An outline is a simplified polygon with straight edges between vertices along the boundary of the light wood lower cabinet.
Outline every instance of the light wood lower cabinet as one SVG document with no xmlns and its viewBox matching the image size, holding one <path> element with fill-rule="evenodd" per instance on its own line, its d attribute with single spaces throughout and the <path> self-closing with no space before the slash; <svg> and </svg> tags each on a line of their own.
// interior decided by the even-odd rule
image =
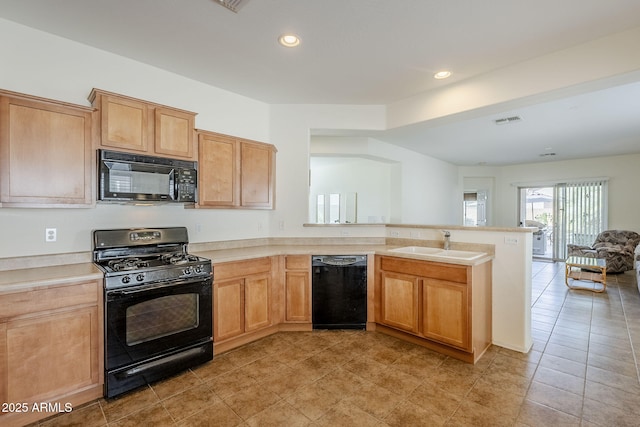
<svg viewBox="0 0 640 427">
<path fill-rule="evenodd" d="M 376 322 L 392 331 L 396 330 L 421 339 L 418 343 L 425 344 L 445 353 L 469 362 L 475 362 L 485 351 L 491 343 L 491 261 L 475 266 L 458 265 L 383 256 L 378 256 L 376 260 Z"/>
<path fill-rule="evenodd" d="M 307 255 L 288 255 L 284 257 L 285 265 L 285 278 L 284 282 L 285 290 L 285 314 L 284 321 L 287 323 L 311 323 L 311 279 L 310 281 L 311 256 Z"/>
<path fill-rule="evenodd" d="M 214 341 L 217 342 L 240 335 L 244 332 L 244 279 L 234 279 L 236 280 L 218 281 L 214 284 L 213 301 L 213 306 L 214 314 L 213 318 L 214 330 Z"/>
<path fill-rule="evenodd" d="M 92 282 L 72 283 L 68 285 L 0 295 L 0 402 L 7 405 L 14 404 L 12 408 L 7 407 L 5 412 L 0 412 L 0 425 L 22 425 L 60 412 L 69 411 L 81 404 L 103 396 L 103 361 L 102 280 Z M 15 404 L 22 404 L 21 412 Z"/>
<path fill-rule="evenodd" d="M 472 350 L 470 343 L 471 326 L 469 322 L 470 301 L 467 283 L 459 283 L 435 279 L 425 278 L 422 282 L 422 307 L 423 311 L 421 332 L 425 337 L 469 351 Z"/>
<path fill-rule="evenodd" d="M 379 321 L 384 324 L 417 334 L 419 330 L 418 325 L 419 318 L 418 303 L 419 278 L 405 274 L 389 272 L 381 272 L 380 297 L 382 302 L 381 307 L 381 315 Z"/>
<path fill-rule="evenodd" d="M 268 328 L 273 325 L 272 282 L 273 269 L 271 264 L 276 262 L 271 256 L 252 260 L 221 263 L 214 263 L 213 304 L 213 331 L 216 354 L 243 343 L 242 338 L 250 333 Z M 247 343 L 253 339 L 247 338 Z M 229 343 L 235 339 L 241 340 Z"/>
</svg>

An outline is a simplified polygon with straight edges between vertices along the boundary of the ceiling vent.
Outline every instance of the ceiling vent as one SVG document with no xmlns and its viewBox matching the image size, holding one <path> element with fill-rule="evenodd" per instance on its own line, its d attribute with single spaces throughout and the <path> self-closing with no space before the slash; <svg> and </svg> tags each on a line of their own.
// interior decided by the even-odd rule
<svg viewBox="0 0 640 427">
<path fill-rule="evenodd" d="M 236 13 L 250 0 L 215 0 L 213 1 L 217 3 Z"/>
<path fill-rule="evenodd" d="M 494 122 L 496 125 L 500 125 L 512 123 L 515 123 L 523 120 L 521 116 L 510 116 L 512 117 L 508 117 L 496 119 L 495 118 Z"/>
</svg>

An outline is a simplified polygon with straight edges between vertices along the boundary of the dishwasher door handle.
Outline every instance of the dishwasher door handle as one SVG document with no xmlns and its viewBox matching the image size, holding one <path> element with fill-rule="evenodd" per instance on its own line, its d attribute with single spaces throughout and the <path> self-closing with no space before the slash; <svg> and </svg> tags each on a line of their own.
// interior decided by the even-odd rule
<svg viewBox="0 0 640 427">
<path fill-rule="evenodd" d="M 366 256 L 315 256 L 311 259 L 314 266 L 320 266 L 324 265 L 329 266 L 348 266 L 362 262 L 366 262 Z"/>
</svg>

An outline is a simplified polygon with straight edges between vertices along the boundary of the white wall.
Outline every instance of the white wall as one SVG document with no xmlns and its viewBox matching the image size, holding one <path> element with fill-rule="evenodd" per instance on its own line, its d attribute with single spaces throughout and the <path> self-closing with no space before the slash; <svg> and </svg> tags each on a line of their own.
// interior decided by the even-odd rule
<svg viewBox="0 0 640 427">
<path fill-rule="evenodd" d="M 640 210 L 640 200 L 637 196 L 640 179 L 640 154 L 631 155 L 604 157 L 585 159 L 528 164 L 495 168 L 487 167 L 459 167 L 460 180 L 464 181 L 466 177 L 490 177 L 496 181 L 496 188 L 493 215 L 494 225 L 502 227 L 512 227 L 518 225 L 517 187 L 521 186 L 554 184 L 568 180 L 595 178 L 609 178 L 608 187 L 608 207 L 609 215 L 608 228 L 631 230 L 640 232 L 640 220 L 637 215 Z"/>
</svg>

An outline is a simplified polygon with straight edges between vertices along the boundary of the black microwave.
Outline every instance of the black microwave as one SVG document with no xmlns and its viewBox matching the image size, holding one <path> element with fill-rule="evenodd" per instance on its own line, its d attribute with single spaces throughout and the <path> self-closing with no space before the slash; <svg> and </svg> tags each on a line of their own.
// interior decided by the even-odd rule
<svg viewBox="0 0 640 427">
<path fill-rule="evenodd" d="M 197 162 L 104 150 L 98 150 L 98 200 L 103 202 L 138 203 L 172 202 L 179 203 L 192 203 L 196 201 L 197 193 Z"/>
</svg>

